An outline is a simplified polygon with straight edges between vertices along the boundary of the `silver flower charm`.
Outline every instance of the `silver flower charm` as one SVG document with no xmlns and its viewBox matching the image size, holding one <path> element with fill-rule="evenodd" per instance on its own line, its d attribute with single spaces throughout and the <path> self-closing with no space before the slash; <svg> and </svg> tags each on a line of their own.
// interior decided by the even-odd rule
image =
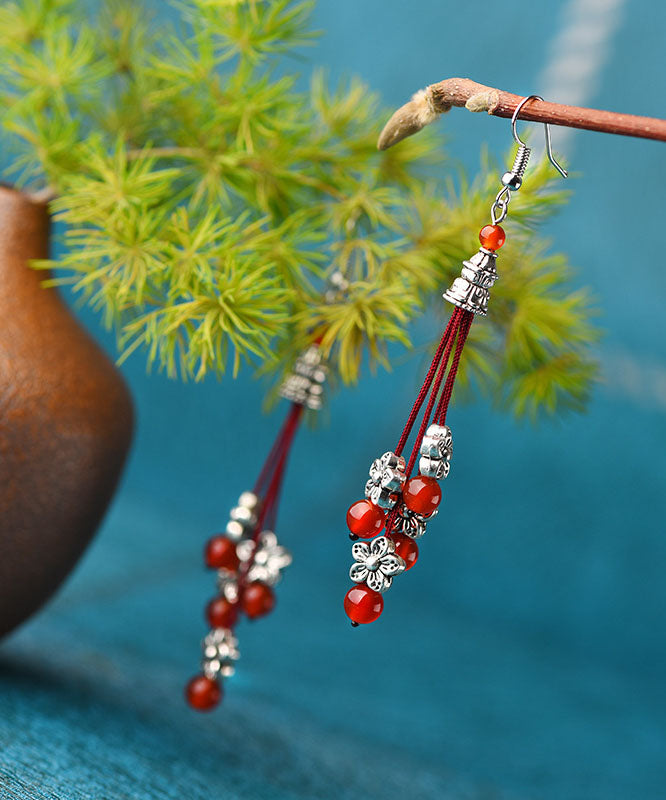
<svg viewBox="0 0 666 800">
<path fill-rule="evenodd" d="M 417 539 L 424 535 L 426 531 L 426 524 L 427 520 L 433 517 L 437 512 L 426 518 L 412 511 L 406 507 L 404 503 L 401 503 L 398 508 L 397 516 L 394 521 L 394 529 L 411 537 Z"/>
<path fill-rule="evenodd" d="M 241 562 L 246 562 L 252 557 L 252 563 L 246 576 L 249 581 L 260 581 L 270 586 L 277 584 L 281 577 L 281 571 L 292 563 L 292 557 L 289 551 L 278 543 L 278 539 L 274 532 L 267 530 L 260 532 L 256 545 L 250 540 L 243 540 L 237 546 L 237 554 Z"/>
<path fill-rule="evenodd" d="M 211 631 L 202 642 L 203 654 L 203 659 L 202 663 L 204 674 L 211 679 L 215 679 L 220 675 L 225 678 L 233 675 L 235 670 L 235 663 L 240 657 L 237 638 L 230 629 L 218 628 Z"/>
<path fill-rule="evenodd" d="M 360 541 L 353 544 L 352 549 L 352 554 L 355 561 L 350 570 L 350 579 L 357 583 L 365 582 L 369 588 L 379 592 L 384 592 L 391 587 L 393 577 L 405 570 L 405 562 L 401 557 L 395 554 L 395 543 L 389 538 L 382 536 L 373 540 L 370 544 Z"/>
<path fill-rule="evenodd" d="M 405 460 L 402 456 L 397 456 L 390 451 L 383 454 L 380 459 L 375 459 L 371 465 L 369 472 L 370 480 L 366 481 L 365 496 L 374 504 L 384 509 L 392 509 L 397 501 L 398 494 L 402 489 L 406 479 L 405 472 L 406 465 Z"/>
</svg>

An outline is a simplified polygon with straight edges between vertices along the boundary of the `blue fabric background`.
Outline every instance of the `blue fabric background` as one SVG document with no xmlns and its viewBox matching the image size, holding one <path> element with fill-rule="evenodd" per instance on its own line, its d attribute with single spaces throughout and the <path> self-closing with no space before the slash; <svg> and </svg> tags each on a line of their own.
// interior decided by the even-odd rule
<svg viewBox="0 0 666 800">
<path fill-rule="evenodd" d="M 331 398 L 329 424 L 298 436 L 285 491 L 279 534 L 296 554 L 271 617 L 240 629 L 243 658 L 220 712 L 203 718 L 186 710 L 181 685 L 196 669 L 203 626 L 201 610 L 213 587 L 199 560 L 204 537 L 224 525 L 230 505 L 253 480 L 261 460 L 248 442 L 269 443 L 285 409 L 263 417 L 261 390 L 247 373 L 238 380 L 182 386 L 146 372 L 140 356 L 124 367 L 138 406 L 139 430 L 122 489 L 96 541 L 65 588 L 42 614 L 3 644 L 0 654 L 0 797 L 69 800 L 367 798 L 519 798 L 535 800 L 655 800 L 666 796 L 666 636 L 665 530 L 666 342 L 664 336 L 663 199 L 664 145 L 582 132 L 567 140 L 563 152 L 575 173 L 573 201 L 549 229 L 556 246 L 567 252 L 599 299 L 606 336 L 600 348 L 605 376 L 586 415 L 535 428 L 516 424 L 481 403 L 451 412 L 457 453 L 442 512 L 424 545 L 418 568 L 394 587 L 382 623 L 354 632 L 340 611 L 349 555 L 342 515 L 359 492 L 368 462 L 395 441 L 424 365 L 419 358 L 399 359 L 393 374 L 366 375 L 359 387 Z M 521 93 L 545 90 L 540 78 L 576 8 L 596 6 L 589 0 L 537 4 L 516 0 L 495 4 L 424 0 L 320 0 L 315 23 L 327 32 L 311 59 L 337 75 L 357 72 L 396 107 L 417 88 L 444 77 L 462 75 Z M 655 0 L 616 1 L 622 16 L 585 103 L 643 114 L 663 115 L 666 86 L 663 58 L 666 5 Z M 483 141 L 500 157 L 507 151 L 509 124 L 455 110 L 439 123 L 447 132 L 451 161 L 474 169 Z M 428 319 L 414 332 L 417 344 L 433 336 L 435 323 Z M 111 351 L 113 343 L 86 311 L 80 313 Z"/>
</svg>

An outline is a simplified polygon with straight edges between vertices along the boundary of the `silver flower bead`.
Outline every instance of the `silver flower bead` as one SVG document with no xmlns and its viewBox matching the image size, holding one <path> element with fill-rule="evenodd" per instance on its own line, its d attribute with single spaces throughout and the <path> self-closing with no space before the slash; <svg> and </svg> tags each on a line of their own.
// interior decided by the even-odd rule
<svg viewBox="0 0 666 800">
<path fill-rule="evenodd" d="M 205 638 L 202 643 L 203 655 L 202 665 L 204 674 L 209 678 L 214 679 L 221 675 L 223 677 L 229 677 L 233 675 L 235 670 L 235 663 L 240 657 L 240 652 L 238 648 L 238 641 L 231 629 L 218 628 L 212 630 Z"/>
<path fill-rule="evenodd" d="M 266 530 L 260 533 L 255 546 L 251 540 L 245 540 L 238 543 L 236 550 L 241 562 L 246 562 L 252 557 L 252 563 L 246 576 L 249 581 L 260 581 L 270 586 L 277 584 L 281 577 L 281 571 L 292 563 L 291 553 L 284 547 L 280 545 L 274 532 Z"/>
<path fill-rule="evenodd" d="M 422 537 L 426 531 L 426 522 L 437 515 L 437 510 L 427 518 L 412 511 L 403 503 L 401 503 L 398 510 L 393 526 L 394 530 L 407 535 L 415 539 Z"/>
<path fill-rule="evenodd" d="M 393 577 L 405 570 L 405 562 L 401 557 L 395 554 L 395 543 L 390 539 L 384 536 L 375 538 L 370 544 L 361 541 L 355 542 L 352 548 L 352 555 L 355 561 L 350 570 L 350 579 L 357 583 L 366 583 L 370 589 L 380 592 L 384 592 L 389 589 L 392 584 Z"/>
<path fill-rule="evenodd" d="M 374 504 L 384 509 L 392 509 L 397 501 L 398 494 L 402 489 L 406 479 L 405 473 L 406 463 L 404 458 L 390 451 L 383 454 L 382 458 L 373 460 L 369 472 L 370 479 L 366 482 L 365 496 Z"/>
</svg>

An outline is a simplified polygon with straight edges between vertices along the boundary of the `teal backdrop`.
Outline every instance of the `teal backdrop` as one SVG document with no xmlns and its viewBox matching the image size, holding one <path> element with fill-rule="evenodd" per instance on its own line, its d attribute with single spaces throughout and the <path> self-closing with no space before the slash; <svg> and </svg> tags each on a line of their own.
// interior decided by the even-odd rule
<svg viewBox="0 0 666 800">
<path fill-rule="evenodd" d="M 284 492 L 278 533 L 295 555 L 270 618 L 240 628 L 242 660 L 219 713 L 198 717 L 182 702 L 182 684 L 197 668 L 203 608 L 213 584 L 201 566 L 202 542 L 222 526 L 239 492 L 249 487 L 286 408 L 262 415 L 262 388 L 247 371 L 238 379 L 183 385 L 147 373 L 139 355 L 123 367 L 138 406 L 138 433 L 123 485 L 100 533 L 70 581 L 44 611 L 0 647 L 0 795 L 3 799 L 122 800 L 256 800 L 508 798 L 520 800 L 662 800 L 666 795 L 666 524 L 666 371 L 664 235 L 665 145 L 591 133 L 566 133 L 556 144 L 573 172 L 571 204 L 547 227 L 555 248 L 564 250 L 599 300 L 603 374 L 587 413 L 534 427 L 502 417 L 483 401 L 450 412 L 457 450 L 441 514 L 423 544 L 419 566 L 392 591 L 383 620 L 370 628 L 351 630 L 341 608 L 349 559 L 344 510 L 359 495 L 368 462 L 393 444 L 414 394 L 424 360 L 396 351 L 393 373 L 366 374 L 356 388 L 334 394 L 321 427 L 299 432 Z M 395 107 L 428 82 L 459 75 L 520 93 L 649 115 L 663 116 L 666 84 L 663 62 L 666 4 L 653 0 L 569 0 L 562 2 L 455 3 L 450 0 L 320 0 L 314 22 L 326 34 L 298 69 L 324 64 L 333 78 L 356 72 Z M 438 123 L 447 136 L 448 169 L 476 169 L 483 144 L 500 159 L 509 145 L 509 123 L 455 109 Z M 417 345 L 435 336 L 437 321 L 425 318 L 413 332 Z M 113 341 L 85 309 L 80 317 L 112 353 Z"/>
</svg>

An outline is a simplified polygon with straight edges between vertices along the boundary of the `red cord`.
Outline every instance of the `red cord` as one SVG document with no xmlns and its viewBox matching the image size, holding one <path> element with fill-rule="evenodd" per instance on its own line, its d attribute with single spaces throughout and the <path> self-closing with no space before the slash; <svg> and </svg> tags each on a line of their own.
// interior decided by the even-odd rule
<svg viewBox="0 0 666 800">
<path fill-rule="evenodd" d="M 450 318 L 434 356 L 422 387 L 413 406 L 408 419 L 398 443 L 394 451 L 396 455 L 401 455 L 413 427 L 415 421 L 432 384 L 434 378 L 443 353 L 456 326 L 461 310 L 456 308 Z"/>
<path fill-rule="evenodd" d="M 448 408 L 451 398 L 462 352 L 474 318 L 474 314 L 468 311 L 464 311 L 459 330 L 457 343 L 455 352 L 449 373 L 444 388 L 442 395 L 435 412 L 434 421 L 440 425 L 444 425 Z"/>
<path fill-rule="evenodd" d="M 251 540 L 255 545 L 247 561 L 243 563 L 238 574 L 238 586 L 240 594 L 244 587 L 247 574 L 252 564 L 258 538 L 264 527 L 264 523 L 268 520 L 274 526 L 277 515 L 277 508 L 280 491 L 285 473 L 288 456 L 304 410 L 302 405 L 293 403 L 284 423 L 268 456 L 255 486 L 255 491 L 259 496 L 263 495 L 260 513 Z M 268 480 L 268 487 L 264 486 Z"/>
<path fill-rule="evenodd" d="M 459 326 L 462 315 L 455 312 L 451 317 L 456 316 L 456 324 L 448 340 L 434 384 L 426 408 L 412 451 L 406 470 L 406 475 L 408 479 L 413 469 L 419 453 L 421 443 L 430 421 L 431 414 L 445 376 L 452 348 L 459 330 Z"/>
</svg>

